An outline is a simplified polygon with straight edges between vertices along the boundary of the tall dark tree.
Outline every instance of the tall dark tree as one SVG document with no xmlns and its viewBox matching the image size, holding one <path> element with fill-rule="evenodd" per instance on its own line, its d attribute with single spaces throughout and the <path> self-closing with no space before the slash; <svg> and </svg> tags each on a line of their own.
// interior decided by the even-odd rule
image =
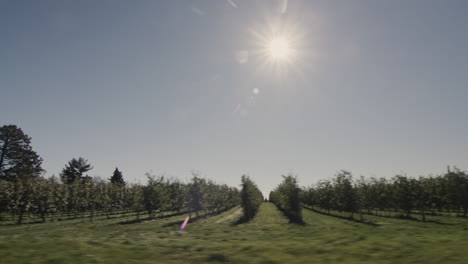
<svg viewBox="0 0 468 264">
<path fill-rule="evenodd" d="M 63 183 L 70 184 L 76 181 L 77 180 L 85 181 L 90 179 L 89 175 L 83 176 L 84 172 L 90 171 L 93 167 L 89 164 L 87 160 L 81 157 L 77 159 L 74 158 L 70 161 L 68 163 L 65 167 L 60 174 L 61 179 Z"/>
<path fill-rule="evenodd" d="M 117 166 L 113 173 L 113 175 L 110 179 L 110 182 L 114 184 L 124 185 L 126 184 L 123 178 L 122 172 L 118 170 Z"/>
<path fill-rule="evenodd" d="M 13 180 L 20 178 L 38 177 L 44 171 L 41 167 L 42 159 L 36 152 L 32 150 L 31 143 L 31 138 L 24 134 L 22 130 L 15 125 L 7 125 L 0 127 L 0 179 Z"/>
</svg>

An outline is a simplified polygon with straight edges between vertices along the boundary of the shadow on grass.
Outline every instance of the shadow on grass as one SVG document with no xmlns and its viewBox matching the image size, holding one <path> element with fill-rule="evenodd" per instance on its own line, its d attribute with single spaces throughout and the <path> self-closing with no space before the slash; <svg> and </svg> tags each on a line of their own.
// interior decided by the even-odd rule
<svg viewBox="0 0 468 264">
<path fill-rule="evenodd" d="M 220 262 L 224 263 L 229 262 L 229 258 L 223 253 L 212 253 L 214 254 L 210 254 L 206 259 L 206 261 L 211 262 Z"/>
<path fill-rule="evenodd" d="M 253 217 L 249 218 L 248 218 L 243 215 L 238 218 L 238 219 L 231 223 L 231 226 L 236 226 L 242 224 L 248 223 L 249 222 L 255 218 L 255 214 Z"/>
<path fill-rule="evenodd" d="M 278 210 L 287 218 L 289 219 L 289 224 L 293 224 L 305 226 L 307 224 L 301 219 L 296 219 L 296 217 L 294 216 L 289 215 L 284 211 L 275 205 Z M 253 220 L 258 212 L 250 218 L 245 217 L 245 215 L 240 216 L 237 220 L 231 223 L 231 226 L 236 226 L 238 225 L 247 223 Z"/>
<path fill-rule="evenodd" d="M 20 224 L 19 225 L 16 221 L 11 223 L 0 224 L 0 226 L 16 226 L 27 225 L 42 224 L 48 222 L 52 222 L 50 221 L 43 222 L 42 220 L 38 220 L 36 221 L 23 222 Z"/>
<path fill-rule="evenodd" d="M 190 218 L 189 222 L 192 223 L 193 223 L 202 219 L 205 219 L 213 216 L 218 215 L 227 211 L 233 208 L 238 205 L 234 205 L 236 206 L 229 207 L 216 212 L 208 213 L 191 218 Z M 163 227 L 170 227 L 180 225 L 182 224 L 184 220 L 179 220 L 171 222 L 170 222 L 163 225 Z M 186 214 L 190 212 L 185 212 L 185 214 Z"/>
<path fill-rule="evenodd" d="M 379 226 L 381 225 L 368 221 L 363 221 L 349 217 L 346 217 L 333 214 L 329 213 L 322 212 L 315 209 L 303 206 L 303 208 L 314 212 L 320 214 L 337 218 L 354 222 L 368 225 L 373 226 Z"/>
<path fill-rule="evenodd" d="M 148 217 L 131 220 L 118 222 L 117 224 L 123 225 L 130 224 L 134 224 L 152 220 L 159 219 L 163 219 L 181 215 L 187 214 L 190 212 L 188 211 L 185 211 L 181 212 L 177 212 L 172 214 L 164 215 L 163 215 L 159 217 L 154 217 L 148 216 Z"/>
<path fill-rule="evenodd" d="M 454 225 L 456 224 L 446 223 L 434 220 L 428 220 L 424 221 L 420 219 L 414 217 L 401 214 L 400 214 L 393 216 L 387 215 L 383 215 L 375 214 L 367 212 L 362 214 L 369 215 L 379 217 L 394 219 L 408 220 L 413 221 L 424 223 L 433 223 L 443 225 Z M 426 214 L 430 216 L 432 215 Z"/>
<path fill-rule="evenodd" d="M 295 215 L 291 214 L 290 214 L 285 210 L 284 210 L 277 205 L 273 203 L 278 210 L 287 218 L 289 219 L 289 224 L 292 224 L 304 226 L 307 224 L 303 221 L 302 216 L 299 217 Z"/>
</svg>

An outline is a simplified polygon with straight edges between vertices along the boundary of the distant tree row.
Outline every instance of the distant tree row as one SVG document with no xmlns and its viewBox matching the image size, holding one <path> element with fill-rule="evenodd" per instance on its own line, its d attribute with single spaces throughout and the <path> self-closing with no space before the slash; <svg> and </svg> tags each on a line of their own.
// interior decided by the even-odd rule
<svg viewBox="0 0 468 264">
<path fill-rule="evenodd" d="M 188 208 L 190 212 L 194 212 L 198 218 L 200 211 L 212 214 L 230 208 L 239 204 L 240 202 L 240 194 L 238 188 L 230 187 L 224 184 L 220 185 L 210 180 L 199 178 L 197 174 L 193 174 L 191 181 L 187 186 L 188 190 Z"/>
<path fill-rule="evenodd" d="M 241 195 L 241 204 L 243 211 L 243 219 L 246 221 L 252 220 L 258 211 L 260 206 L 263 202 L 263 196 L 262 192 L 258 189 L 257 185 L 247 176 L 243 175 L 241 179 L 242 184 Z"/>
<path fill-rule="evenodd" d="M 375 178 L 365 179 L 364 176 L 355 181 L 350 172 L 342 171 L 331 180 L 322 180 L 314 186 L 302 189 L 301 196 L 302 203 L 312 207 L 330 212 L 330 211 L 349 212 L 349 217 L 353 218 L 355 213 L 359 214 L 362 221 L 362 214 L 381 214 L 387 211 L 399 212 L 402 216 L 409 217 L 414 213 L 420 214 L 423 221 L 426 221 L 426 213 L 457 212 L 466 217 L 468 213 L 468 174 L 456 168 L 452 169 L 449 168 L 446 174 L 440 176 L 412 178 L 405 175 L 397 175 L 391 179 Z"/>
<path fill-rule="evenodd" d="M 97 214 L 110 216 L 117 213 L 132 212 L 138 220 L 144 212 L 148 217 L 153 218 L 159 213 L 168 211 L 181 212 L 193 212 L 198 216 L 200 212 L 205 213 L 212 213 L 226 209 L 239 204 L 239 191 L 235 188 L 217 184 L 212 181 L 195 177 L 188 184 L 161 176 L 148 175 L 148 181 L 146 185 L 133 184 L 127 185 L 94 179 L 83 181 L 77 181 L 67 184 L 60 183 L 55 177 L 48 179 L 40 177 L 24 178 L 14 181 L 0 180 L 0 219 L 8 217 L 16 217 L 18 225 L 22 223 L 25 216 L 31 216 L 44 222 L 48 219 L 57 219 L 82 217 L 86 216 L 92 220 Z"/>
<path fill-rule="evenodd" d="M 303 223 L 302 216 L 302 210 L 300 198 L 300 189 L 298 186 L 296 178 L 291 175 L 283 176 L 283 182 L 272 191 L 269 195 L 269 201 L 275 204 L 292 222 L 299 223 Z"/>
<path fill-rule="evenodd" d="M 85 215 L 93 219 L 97 212 L 109 216 L 116 212 L 129 211 L 134 212 L 138 220 L 142 213 L 146 213 L 150 217 L 155 217 L 157 213 L 167 211 L 183 211 L 194 212 L 197 216 L 201 213 L 213 213 L 237 205 L 240 201 L 239 191 L 226 185 L 217 184 L 212 181 L 200 178 L 195 174 L 190 183 L 182 183 L 177 180 L 147 174 L 148 181 L 146 185 L 134 184 L 126 185 L 121 171 L 116 168 L 109 182 L 93 178 L 85 174 L 94 167 L 84 158 L 73 159 L 68 162 L 60 174 L 60 180 L 54 176 L 48 180 L 41 176 L 45 171 L 41 168 L 42 160 L 30 147 L 31 139 L 19 128 L 14 125 L 0 126 L 0 218 L 10 216 L 16 217 L 18 223 L 22 223 L 25 216 L 33 216 L 44 221 L 48 218 L 78 217 Z"/>
</svg>

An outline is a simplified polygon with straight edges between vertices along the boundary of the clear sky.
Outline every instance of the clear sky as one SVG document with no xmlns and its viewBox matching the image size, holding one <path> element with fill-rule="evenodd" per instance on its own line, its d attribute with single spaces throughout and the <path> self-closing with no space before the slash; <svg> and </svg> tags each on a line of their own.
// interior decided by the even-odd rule
<svg viewBox="0 0 468 264">
<path fill-rule="evenodd" d="M 282 174 L 295 173 L 301 185 L 310 185 L 321 179 L 332 177 L 340 169 L 350 170 L 354 175 L 389 177 L 402 172 L 415 176 L 444 172 L 447 165 L 455 165 L 464 170 L 468 169 L 468 1 L 391 0 L 373 1 L 242 1 L 238 0 L 186 1 L 120 1 L 116 0 L 42 1 L 5 0 L 0 3 L 0 125 L 15 124 L 31 137 L 33 148 L 44 160 L 43 167 L 49 175 L 58 174 L 70 158 L 83 156 L 95 166 L 89 175 L 109 178 L 117 165 L 129 182 L 146 181 L 144 174 L 152 170 L 154 174 L 165 174 L 189 180 L 192 169 L 218 182 L 238 187 L 242 173 L 248 174 L 266 194 L 280 182 Z M 287 51 L 270 47 L 275 38 L 280 38 Z"/>
</svg>

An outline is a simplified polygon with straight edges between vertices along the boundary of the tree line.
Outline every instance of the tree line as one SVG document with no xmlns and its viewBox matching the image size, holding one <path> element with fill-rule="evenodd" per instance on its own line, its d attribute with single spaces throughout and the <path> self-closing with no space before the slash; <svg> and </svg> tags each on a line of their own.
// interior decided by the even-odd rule
<svg viewBox="0 0 468 264">
<path fill-rule="evenodd" d="M 41 167 L 42 159 L 30 147 L 31 139 L 21 129 L 14 125 L 0 126 L 0 219 L 14 216 L 20 225 L 23 221 L 25 216 L 31 216 L 44 222 L 48 219 L 60 219 L 68 217 L 88 217 L 92 220 L 97 214 L 110 216 L 117 213 L 132 212 L 138 220 L 143 213 L 152 219 L 159 213 L 169 211 L 193 213 L 197 215 L 217 212 L 231 207 L 240 203 L 240 194 L 238 189 L 222 184 L 218 184 L 213 181 L 201 178 L 194 172 L 190 183 L 183 183 L 176 179 L 147 174 L 148 181 L 147 185 L 135 184 L 128 184 L 124 181 L 122 173 L 117 167 L 108 181 L 86 175 L 93 167 L 87 160 L 81 157 L 69 161 L 59 175 L 59 178 L 54 176 L 48 179 L 43 177 L 44 171 Z"/>
<path fill-rule="evenodd" d="M 301 189 L 301 200 L 303 204 L 328 213 L 332 211 L 347 212 L 350 218 L 354 218 L 357 213 L 362 221 L 364 214 L 375 214 L 379 215 L 389 212 L 397 212 L 402 217 L 410 218 L 412 214 L 420 214 L 421 220 L 426 221 L 426 215 L 447 212 L 456 213 L 466 217 L 468 213 L 468 177 L 467 173 L 456 168 L 448 168 L 447 173 L 436 176 L 413 178 L 406 175 L 397 175 L 390 179 L 373 177 L 354 179 L 351 173 L 347 171 L 342 171 L 336 174 L 332 180 L 322 180 L 313 186 Z"/>
<path fill-rule="evenodd" d="M 176 179 L 167 178 L 163 176 L 148 175 L 148 181 L 147 185 L 133 184 L 119 184 L 97 179 L 82 181 L 76 181 L 68 184 L 62 183 L 55 177 L 47 179 L 40 177 L 23 178 L 15 181 L 0 180 L 0 218 L 16 217 L 18 225 L 22 223 L 25 216 L 36 218 L 44 222 L 48 219 L 53 220 L 66 218 L 89 217 L 92 221 L 97 214 L 108 216 L 129 212 L 135 215 L 137 220 L 144 214 L 153 219 L 159 213 L 171 211 L 193 213 L 197 216 L 201 214 L 213 213 L 224 210 L 239 204 L 239 191 L 232 187 L 194 176 L 189 183 L 183 183 Z"/>
<path fill-rule="evenodd" d="M 65 166 L 58 178 L 54 176 L 48 179 L 43 178 L 42 159 L 30 146 L 31 140 L 21 129 L 14 125 L 0 126 L 0 217 L 16 216 L 18 223 L 22 223 L 25 216 L 33 216 L 45 221 L 49 218 L 77 217 L 85 215 L 93 219 L 96 214 L 110 215 L 127 211 L 135 214 L 138 220 L 142 214 L 154 217 L 159 213 L 166 211 L 187 212 L 198 216 L 202 213 L 214 213 L 241 203 L 245 220 L 250 220 L 256 215 L 264 196 L 248 176 L 242 176 L 242 191 L 201 178 L 195 172 L 189 183 L 182 183 L 176 179 L 147 174 L 148 181 L 146 185 L 126 183 L 121 172 L 117 167 L 108 181 L 91 177 L 85 173 L 93 168 L 85 158 L 72 159 Z M 466 218 L 468 214 L 468 174 L 456 168 L 448 168 L 447 173 L 437 176 L 413 178 L 405 175 L 397 175 L 390 179 L 373 177 L 354 179 L 349 171 L 340 171 L 332 180 L 323 180 L 310 187 L 299 188 L 295 176 L 283 176 L 283 182 L 270 193 L 269 198 L 292 222 L 302 222 L 301 204 L 330 214 L 332 211 L 346 213 L 352 218 L 359 213 L 359 219 L 363 220 L 363 214 L 382 214 L 386 212 L 396 212 L 407 218 L 414 214 L 420 214 L 424 222 L 427 214 L 450 212 L 460 214 Z"/>
</svg>

